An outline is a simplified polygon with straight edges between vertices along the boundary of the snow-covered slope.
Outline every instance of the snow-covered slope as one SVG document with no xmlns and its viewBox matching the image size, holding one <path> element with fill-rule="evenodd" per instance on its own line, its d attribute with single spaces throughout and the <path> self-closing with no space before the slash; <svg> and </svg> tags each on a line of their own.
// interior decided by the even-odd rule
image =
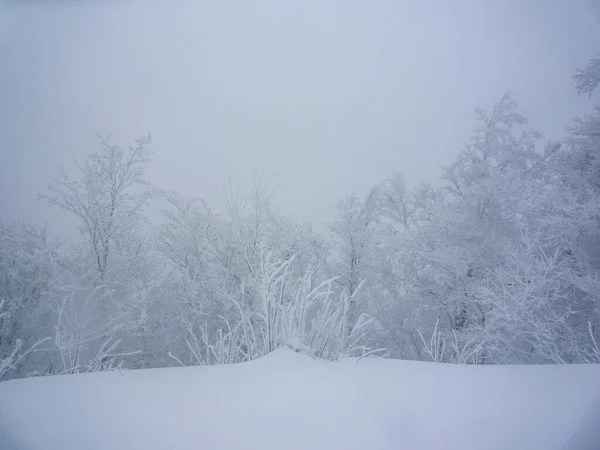
<svg viewBox="0 0 600 450">
<path fill-rule="evenodd" d="M 550 366 L 461 366 L 390 360 L 346 360 L 333 363 L 315 360 L 288 350 L 279 350 L 259 360 L 239 365 L 113 372 L 17 380 L 0 383 L 0 448 L 32 450 L 129 450 L 188 449 L 211 450 L 255 449 L 260 450 L 445 449 L 508 449 L 513 450 L 562 449 L 567 441 L 572 449 L 596 448 L 600 421 L 600 365 Z"/>
</svg>

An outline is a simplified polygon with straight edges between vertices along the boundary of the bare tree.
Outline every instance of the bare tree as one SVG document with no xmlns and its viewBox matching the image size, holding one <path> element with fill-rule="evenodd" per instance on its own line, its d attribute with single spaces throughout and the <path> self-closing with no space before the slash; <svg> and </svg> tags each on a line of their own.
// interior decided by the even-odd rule
<svg viewBox="0 0 600 450">
<path fill-rule="evenodd" d="M 151 141 L 150 135 L 137 140 L 125 151 L 116 145 L 112 144 L 109 137 L 100 138 L 101 151 L 88 154 L 83 164 L 76 163 L 79 174 L 78 178 L 72 178 L 61 167 L 61 175 L 48 189 L 48 193 L 39 196 L 51 205 L 55 205 L 73 214 L 77 220 L 79 229 L 89 245 L 97 274 L 95 284 L 100 285 L 106 282 L 112 261 L 120 256 L 116 247 L 141 228 L 143 221 L 142 211 L 151 197 L 151 191 L 147 189 L 148 184 L 144 178 L 145 165 L 150 161 L 151 153 L 148 147 Z M 139 253 L 135 248 L 128 256 L 131 265 Z"/>
<path fill-rule="evenodd" d="M 578 94 L 587 94 L 591 97 L 593 92 L 600 84 L 600 54 L 595 58 L 591 59 L 588 64 L 584 69 L 579 69 L 573 77 L 576 83 L 576 90 Z"/>
</svg>

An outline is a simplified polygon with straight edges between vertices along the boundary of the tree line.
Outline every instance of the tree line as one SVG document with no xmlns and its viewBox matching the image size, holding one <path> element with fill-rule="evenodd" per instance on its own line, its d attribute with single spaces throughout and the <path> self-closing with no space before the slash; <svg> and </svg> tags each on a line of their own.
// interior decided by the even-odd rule
<svg viewBox="0 0 600 450">
<path fill-rule="evenodd" d="M 326 233 L 317 233 L 310 225 L 279 214 L 273 206 L 272 180 L 258 180 L 248 194 L 230 188 L 225 196 L 226 212 L 215 213 L 205 201 L 152 187 L 144 176 L 152 157 L 150 136 L 138 140 L 125 149 L 102 137 L 99 150 L 78 163 L 75 175 L 62 171 L 40 199 L 66 211 L 76 220 L 78 235 L 65 243 L 48 234 L 44 227 L 18 221 L 0 221 L 0 379 L 115 369 L 246 362 L 284 345 L 319 358 L 378 355 L 399 358 L 475 364 L 558 363 L 600 362 L 599 338 L 600 258 L 600 103 L 590 115 L 574 118 L 560 141 L 546 142 L 519 112 L 514 96 L 507 92 L 489 111 L 477 107 L 474 133 L 452 164 L 442 169 L 441 182 L 408 186 L 397 171 L 362 196 L 353 194 L 337 202 L 335 217 Z M 574 75 L 576 93 L 591 96 L 600 84 L 600 56 Z M 159 210 L 161 220 L 149 223 L 148 210 Z"/>
</svg>

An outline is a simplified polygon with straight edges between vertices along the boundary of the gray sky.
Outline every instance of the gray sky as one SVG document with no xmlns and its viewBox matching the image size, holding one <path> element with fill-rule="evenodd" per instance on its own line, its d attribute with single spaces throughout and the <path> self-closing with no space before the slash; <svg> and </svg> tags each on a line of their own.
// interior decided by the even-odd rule
<svg viewBox="0 0 600 450">
<path fill-rule="evenodd" d="M 243 186 L 250 186 L 257 167 L 272 172 L 281 169 L 277 199 L 281 211 L 315 221 L 331 219 L 333 202 L 354 191 L 361 194 L 395 170 L 406 173 L 409 182 L 438 178 L 439 166 L 450 161 L 461 150 L 473 127 L 473 105 L 489 106 L 507 90 L 513 90 L 528 119 L 548 137 L 559 137 L 571 116 L 590 109 L 592 102 L 575 94 L 570 76 L 600 50 L 600 27 L 587 0 L 437 1 L 420 0 L 356 1 L 342 0 L 188 1 L 53 1 L 0 3 L 0 217 L 49 222 L 53 229 L 64 217 L 34 199 L 56 177 L 60 164 L 72 169 L 71 161 L 97 149 L 96 133 L 113 134 L 115 142 L 123 144 L 152 131 L 154 158 L 148 177 L 155 185 L 202 197 L 219 208 L 228 176 Z"/>
</svg>

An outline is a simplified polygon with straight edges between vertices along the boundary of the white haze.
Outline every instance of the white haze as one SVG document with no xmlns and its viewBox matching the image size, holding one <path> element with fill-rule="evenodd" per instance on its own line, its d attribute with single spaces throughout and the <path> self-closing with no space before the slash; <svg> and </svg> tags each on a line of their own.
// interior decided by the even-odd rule
<svg viewBox="0 0 600 450">
<path fill-rule="evenodd" d="M 365 1 L 175 2 L 174 1 L 8 2 L 0 7 L 0 448 L 80 448 L 83 441 L 101 448 L 228 448 L 293 448 L 355 448 L 596 449 L 600 447 L 600 107 L 600 3 L 582 0 L 445 1 Z M 223 193 L 229 181 L 242 187 L 251 202 Z M 275 200 L 268 185 L 251 186 L 254 177 L 274 174 Z M 174 366 L 218 366 L 190 371 Z"/>
<path fill-rule="evenodd" d="M 331 220 L 333 202 L 352 191 L 362 193 L 396 169 L 405 173 L 410 183 L 438 177 L 440 165 L 454 159 L 473 129 L 473 106 L 489 106 L 507 90 L 513 90 L 525 116 L 548 137 L 559 137 L 571 117 L 591 107 L 591 102 L 575 94 L 571 77 L 600 47 L 600 27 L 589 2 L 553 0 L 490 2 L 478 1 L 268 1 L 254 2 L 218 2 L 116 1 L 10 2 L 0 5 L 0 201 L 3 217 L 49 223 L 60 230 L 69 217 L 34 200 L 57 175 L 59 167 L 98 149 L 96 133 L 113 134 L 115 142 L 126 145 L 134 138 L 152 131 L 155 156 L 148 175 L 154 185 L 204 197 L 218 209 L 227 179 L 248 187 L 257 169 L 269 174 L 279 170 L 277 203 L 284 213 L 316 221 Z"/>
</svg>

